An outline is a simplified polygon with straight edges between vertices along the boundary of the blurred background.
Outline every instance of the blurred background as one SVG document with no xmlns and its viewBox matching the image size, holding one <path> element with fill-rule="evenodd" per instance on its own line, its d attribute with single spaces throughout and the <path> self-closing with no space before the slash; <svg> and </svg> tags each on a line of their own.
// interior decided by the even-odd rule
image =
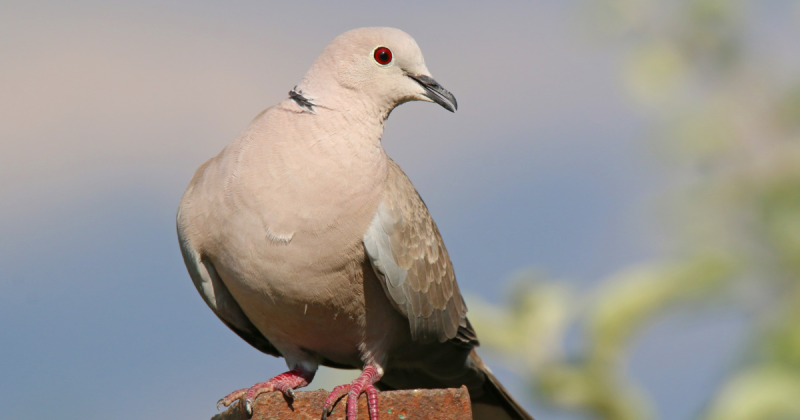
<svg viewBox="0 0 800 420">
<path fill-rule="evenodd" d="M 230 142 L 261 110 L 285 98 L 326 44 L 341 32 L 361 26 L 394 26 L 415 36 L 436 79 L 457 96 L 461 108 L 453 115 L 427 102 L 402 105 L 389 118 L 382 144 L 416 184 L 443 233 L 482 345 L 480 353 L 537 419 L 800 419 L 800 235 L 800 2 L 785 0 L 571 0 L 527 2 L 343 2 L 274 4 L 263 2 L 101 1 L 2 1 L 0 7 L 0 418 L 210 419 L 220 396 L 283 372 L 285 362 L 256 352 L 219 322 L 197 294 L 182 264 L 173 223 L 178 200 L 196 168 Z M 350 380 L 356 373 L 324 369 L 309 388 L 328 388 Z"/>
</svg>

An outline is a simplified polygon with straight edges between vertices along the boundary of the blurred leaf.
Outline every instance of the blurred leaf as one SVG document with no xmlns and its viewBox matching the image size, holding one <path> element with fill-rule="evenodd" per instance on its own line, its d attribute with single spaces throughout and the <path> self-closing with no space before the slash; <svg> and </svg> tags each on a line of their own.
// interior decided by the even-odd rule
<svg viewBox="0 0 800 420">
<path fill-rule="evenodd" d="M 717 302 L 749 311 L 752 318 L 746 326 L 750 341 L 730 353 L 745 357 L 730 369 L 730 376 L 707 405 L 704 420 L 800 419 L 800 189 L 800 76 L 793 81 L 775 77 L 771 66 L 785 63 L 755 36 L 766 24 L 761 20 L 765 2 L 737 0 L 601 0 L 590 4 L 591 15 L 606 32 L 616 34 L 626 57 L 621 68 L 624 85 L 636 101 L 645 105 L 663 150 L 679 151 L 680 192 L 664 196 L 660 210 L 670 217 L 677 246 L 672 257 L 619 269 L 616 274 L 600 281 L 594 290 L 579 292 L 542 279 L 521 281 L 506 309 L 477 300 L 472 306 L 484 319 L 476 327 L 486 345 L 524 362 L 526 377 L 539 397 L 552 405 L 609 420 L 649 419 L 656 416 L 645 391 L 623 369 L 632 343 L 661 315 Z M 581 332 L 576 343 L 566 342 L 572 331 Z M 793 5 L 782 2 L 768 6 L 789 8 Z"/>
<path fill-rule="evenodd" d="M 736 129 L 731 123 L 730 118 L 731 110 L 728 101 L 720 101 L 705 109 L 694 109 L 681 118 L 665 131 L 665 137 L 669 139 L 673 148 L 678 148 L 683 155 L 699 159 L 710 158 L 718 155 L 733 144 L 738 138 Z"/>
<path fill-rule="evenodd" d="M 588 333 L 591 338 L 590 342 L 595 356 L 607 363 L 624 356 L 623 348 L 628 344 L 627 340 L 635 333 L 659 311 L 688 299 L 697 299 L 710 296 L 731 273 L 733 264 L 720 257 L 704 256 L 686 263 L 666 264 L 651 264 L 627 269 L 604 282 L 596 298 L 596 306 L 588 315 Z"/>
<path fill-rule="evenodd" d="M 592 413 L 600 418 L 620 420 L 646 420 L 654 417 L 652 408 L 638 388 L 628 384 L 621 378 L 613 374 L 613 370 L 595 364 L 596 369 L 587 369 L 566 364 L 554 364 L 545 367 L 538 376 L 538 390 L 544 396 L 555 406 Z"/>
<path fill-rule="evenodd" d="M 625 68 L 625 81 L 635 98 L 649 104 L 656 104 L 665 100 L 676 94 L 682 80 L 685 76 L 686 64 L 683 56 L 676 46 L 666 41 L 660 41 L 642 46 L 631 54 Z"/>
<path fill-rule="evenodd" d="M 712 420 L 784 420 L 800 418 L 800 378 L 795 374 L 788 373 L 774 366 L 767 366 L 750 369 L 737 375 L 728 383 L 724 386 L 705 419 Z"/>
<path fill-rule="evenodd" d="M 520 279 L 509 308 L 494 306 L 476 296 L 468 296 L 470 311 L 478 315 L 471 317 L 473 325 L 482 342 L 491 348 L 516 358 L 517 362 L 521 360 L 529 369 L 535 369 L 545 361 L 561 357 L 563 353 L 562 345 L 567 326 L 573 316 L 575 297 L 572 291 L 565 286 L 557 283 L 541 281 L 526 284 L 524 279 Z"/>
<path fill-rule="evenodd" d="M 776 123 L 780 128 L 791 133 L 796 133 L 800 128 L 800 85 L 791 88 L 781 95 L 777 102 L 775 111 Z"/>
</svg>

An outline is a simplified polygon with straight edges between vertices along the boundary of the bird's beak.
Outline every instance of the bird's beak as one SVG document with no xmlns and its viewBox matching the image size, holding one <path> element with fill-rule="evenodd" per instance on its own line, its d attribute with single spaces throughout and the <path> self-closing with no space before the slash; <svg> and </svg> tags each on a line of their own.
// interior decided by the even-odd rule
<svg viewBox="0 0 800 420">
<path fill-rule="evenodd" d="M 408 73 L 407 76 L 419 83 L 426 91 L 424 95 L 432 101 L 440 105 L 451 112 L 457 111 L 457 101 L 453 94 L 446 90 L 431 77 L 426 75 L 417 75 Z"/>
</svg>

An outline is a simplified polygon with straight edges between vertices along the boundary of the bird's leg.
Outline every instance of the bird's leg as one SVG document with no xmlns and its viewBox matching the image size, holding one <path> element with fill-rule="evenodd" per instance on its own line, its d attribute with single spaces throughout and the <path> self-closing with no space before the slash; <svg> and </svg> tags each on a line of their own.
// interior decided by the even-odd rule
<svg viewBox="0 0 800 420">
<path fill-rule="evenodd" d="M 326 399 L 323 411 L 323 420 L 331 413 L 333 407 L 340 398 L 347 394 L 346 413 L 346 420 L 356 420 L 357 414 L 357 402 L 360 394 L 366 392 L 370 419 L 373 420 L 379 420 L 378 401 L 378 392 L 373 384 L 381 379 L 382 373 L 380 369 L 374 366 L 367 366 L 363 371 L 361 375 L 350 384 L 337 386 L 329 395 Z"/>
<path fill-rule="evenodd" d="M 239 399 L 243 400 L 248 415 L 252 415 L 252 406 L 258 395 L 266 392 L 279 391 L 290 398 L 294 399 L 294 389 L 300 388 L 308 385 L 314 377 L 315 372 L 306 370 L 301 367 L 297 367 L 292 370 L 281 374 L 265 382 L 258 383 L 251 387 L 235 391 L 220 400 L 217 404 L 218 410 L 221 405 L 227 407 Z"/>
</svg>

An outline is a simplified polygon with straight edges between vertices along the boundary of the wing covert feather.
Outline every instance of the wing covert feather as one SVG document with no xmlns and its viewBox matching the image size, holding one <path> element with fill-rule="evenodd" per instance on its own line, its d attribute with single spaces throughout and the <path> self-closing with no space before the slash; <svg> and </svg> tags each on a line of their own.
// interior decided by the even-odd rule
<svg viewBox="0 0 800 420">
<path fill-rule="evenodd" d="M 456 282 L 454 271 L 439 231 L 422 199 L 408 178 L 394 161 L 389 160 L 389 171 L 385 186 L 385 195 L 364 238 L 364 245 L 373 267 L 385 290 L 397 309 L 409 319 L 412 338 L 422 342 L 445 341 L 475 335 L 470 331 L 459 334 L 460 329 L 471 329 L 466 319 L 467 309 Z"/>
</svg>

